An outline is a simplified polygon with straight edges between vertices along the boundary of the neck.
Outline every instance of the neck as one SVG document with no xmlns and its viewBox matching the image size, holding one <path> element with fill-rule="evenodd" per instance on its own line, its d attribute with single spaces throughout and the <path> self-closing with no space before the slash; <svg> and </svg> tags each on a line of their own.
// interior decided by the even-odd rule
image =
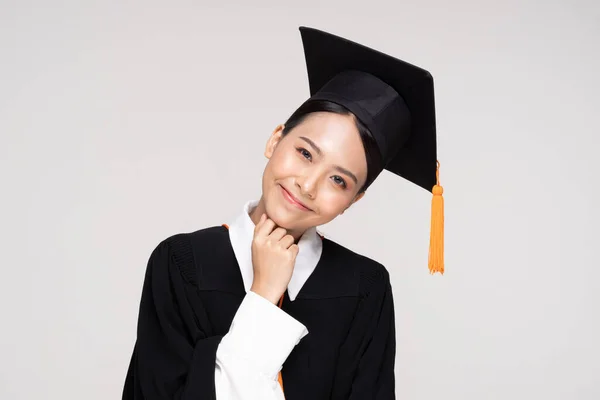
<svg viewBox="0 0 600 400">
<path fill-rule="evenodd" d="M 266 216 L 270 218 L 266 211 L 266 208 L 262 195 L 256 207 L 252 210 L 250 210 L 249 216 L 255 225 L 259 223 L 260 218 L 263 213 L 268 215 Z M 292 235 L 295 240 L 296 245 L 300 239 L 305 231 L 289 229 L 286 229 L 288 234 Z"/>
</svg>

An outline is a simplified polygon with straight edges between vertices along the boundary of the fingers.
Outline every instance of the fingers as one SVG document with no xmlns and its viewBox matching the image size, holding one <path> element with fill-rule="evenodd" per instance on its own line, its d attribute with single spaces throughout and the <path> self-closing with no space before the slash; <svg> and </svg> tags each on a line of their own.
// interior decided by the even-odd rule
<svg viewBox="0 0 600 400">
<path fill-rule="evenodd" d="M 273 230 L 275 227 L 275 223 L 264 214 L 262 214 L 261 219 L 260 219 L 258 224 L 256 224 L 254 234 L 255 232 L 255 236 L 260 236 L 265 237 L 269 235 Z"/>
<path fill-rule="evenodd" d="M 289 248 L 290 252 L 291 251 L 294 258 L 298 255 L 299 249 L 299 248 L 297 244 L 292 244 Z"/>
<path fill-rule="evenodd" d="M 266 218 L 266 215 L 263 213 L 260 218 L 258 222 L 255 226 L 254 231 L 254 236 L 257 236 L 262 227 Z"/>
<path fill-rule="evenodd" d="M 286 249 L 291 248 L 292 245 L 294 245 L 295 240 L 293 236 L 292 235 L 288 235 L 286 234 L 279 240 L 279 244 L 282 248 Z"/>
<path fill-rule="evenodd" d="M 273 240 L 271 241 L 277 242 L 279 241 L 287 235 L 287 231 L 284 228 L 278 227 L 272 231 L 269 235 L 269 239 Z"/>
<path fill-rule="evenodd" d="M 270 240 L 278 241 L 285 236 L 287 232 L 284 228 L 278 227 L 277 226 L 274 221 L 267 217 L 266 214 L 262 214 L 261 218 L 255 228 L 255 236 L 267 237 L 268 236 Z"/>
<path fill-rule="evenodd" d="M 263 223 L 266 219 L 266 215 L 264 212 L 261 216 L 261 217 L 257 225 L 259 225 Z"/>
<path fill-rule="evenodd" d="M 260 218 L 258 222 L 255 226 L 255 231 L 259 229 L 265 221 L 266 219 L 266 215 L 267 214 L 263 213 Z"/>
<path fill-rule="evenodd" d="M 292 236 L 287 234 L 287 230 L 285 228 L 277 227 L 274 221 L 270 219 L 263 213 L 258 223 L 256 224 L 254 232 L 255 232 L 255 237 L 259 237 L 267 239 L 272 242 L 278 244 L 282 247 L 286 249 L 290 248 L 294 244 L 295 240 Z"/>
</svg>

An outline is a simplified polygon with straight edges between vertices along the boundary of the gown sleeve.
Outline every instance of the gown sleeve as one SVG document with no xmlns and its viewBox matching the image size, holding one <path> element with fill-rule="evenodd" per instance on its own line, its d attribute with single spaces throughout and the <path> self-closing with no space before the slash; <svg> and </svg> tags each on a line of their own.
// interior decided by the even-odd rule
<svg viewBox="0 0 600 400">
<path fill-rule="evenodd" d="M 191 304 L 191 289 L 179 270 L 179 265 L 192 259 L 191 246 L 187 245 L 184 238 L 176 237 L 165 240 L 152 253 L 148 262 L 141 298 L 136 341 L 123 392 L 123 400 L 138 400 L 151 399 L 188 400 L 215 399 L 214 374 L 216 351 L 223 336 L 208 336 L 204 325 L 207 321 L 196 321 L 196 316 Z"/>
<path fill-rule="evenodd" d="M 284 395 L 277 379 L 278 372 L 293 349 L 308 332 L 305 326 L 293 318 L 276 306 L 256 293 L 249 291 L 240 306 L 233 320 L 229 331 L 222 340 L 217 351 L 215 377 L 217 400 L 284 400 Z"/>
<path fill-rule="evenodd" d="M 342 351 L 338 365 L 338 373 L 339 385 L 334 385 L 334 391 L 332 399 L 341 400 L 395 400 L 395 360 L 396 352 L 394 307 L 392 290 L 388 272 L 382 266 L 376 270 L 364 273 L 362 287 L 363 295 L 350 330 L 343 347 L 354 349 L 354 351 Z M 350 385 L 345 384 L 350 381 Z"/>
<path fill-rule="evenodd" d="M 183 235 L 170 238 L 158 245 L 149 258 L 143 287 L 138 320 L 137 338 L 123 390 L 123 400 L 161 399 L 168 400 L 278 399 L 283 396 L 276 380 L 277 372 L 293 348 L 307 332 L 304 326 L 264 298 L 251 292 L 244 298 L 234 318 L 229 332 L 225 335 L 208 335 L 212 331 L 204 309 L 196 293 L 197 288 L 185 276 L 191 272 L 189 268 L 180 268 L 185 264 L 193 263 L 193 255 L 189 241 Z"/>
</svg>

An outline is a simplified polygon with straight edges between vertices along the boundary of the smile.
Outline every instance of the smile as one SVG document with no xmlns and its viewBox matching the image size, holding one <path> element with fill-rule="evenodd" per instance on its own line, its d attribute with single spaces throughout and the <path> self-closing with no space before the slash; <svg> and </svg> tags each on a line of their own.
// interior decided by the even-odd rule
<svg viewBox="0 0 600 400">
<path fill-rule="evenodd" d="M 278 185 L 280 186 L 283 197 L 292 205 L 303 211 L 312 211 L 311 209 L 307 207 L 297 199 L 283 187 L 284 186 Z"/>
</svg>

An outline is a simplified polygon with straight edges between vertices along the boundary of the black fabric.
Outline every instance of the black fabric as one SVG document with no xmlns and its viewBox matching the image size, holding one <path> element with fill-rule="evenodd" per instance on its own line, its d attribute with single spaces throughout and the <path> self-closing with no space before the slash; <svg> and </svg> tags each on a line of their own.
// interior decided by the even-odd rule
<svg viewBox="0 0 600 400">
<path fill-rule="evenodd" d="M 227 229 L 223 227 L 212 227 L 192 233 L 174 236 L 161 243 L 150 257 L 141 300 L 137 341 L 126 378 L 123 399 L 215 399 L 214 376 L 216 351 L 222 337 L 228 332 L 231 322 L 245 295 L 241 274 L 231 246 Z M 282 309 L 307 327 L 309 332 L 291 352 L 282 369 L 286 400 L 341 400 L 394 399 L 395 328 L 393 299 L 388 272 L 381 264 L 353 252 L 325 238 L 322 257 L 294 302 L 285 292 Z"/>
<path fill-rule="evenodd" d="M 141 299 L 136 342 L 127 376 L 122 399 L 215 399 L 214 373 L 217 347 L 223 335 L 211 335 L 210 324 L 196 291 L 189 279 L 184 279 L 195 269 L 189 235 L 177 235 L 166 240 L 157 246 L 151 255 L 148 264 Z"/>
<path fill-rule="evenodd" d="M 437 153 L 436 146 L 436 129 L 433 78 L 428 71 L 365 46 L 335 35 L 311 28 L 300 27 L 308 74 L 311 97 L 306 101 L 319 100 L 329 100 L 347 108 L 368 127 L 376 142 L 387 170 L 431 191 L 436 182 Z"/>
</svg>

